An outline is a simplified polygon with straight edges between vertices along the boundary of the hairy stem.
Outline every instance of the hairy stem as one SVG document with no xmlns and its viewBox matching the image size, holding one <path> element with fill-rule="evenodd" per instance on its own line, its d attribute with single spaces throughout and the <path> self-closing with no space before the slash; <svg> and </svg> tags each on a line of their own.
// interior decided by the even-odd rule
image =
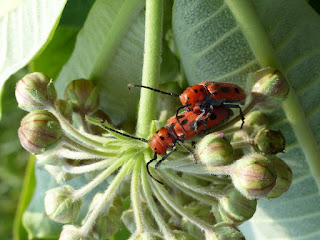
<svg viewBox="0 0 320 240">
<path fill-rule="evenodd" d="M 146 0 L 146 8 L 145 31 L 144 57 L 142 77 L 142 85 L 143 85 L 155 88 L 159 80 L 160 74 L 161 51 L 162 33 L 163 4 L 163 0 Z M 137 135 L 143 137 L 148 137 L 150 129 L 150 123 L 154 118 L 155 112 L 155 108 L 156 100 L 155 95 L 152 91 L 145 89 L 141 89 L 140 103 L 139 108 L 138 114 L 137 131 Z"/>
</svg>

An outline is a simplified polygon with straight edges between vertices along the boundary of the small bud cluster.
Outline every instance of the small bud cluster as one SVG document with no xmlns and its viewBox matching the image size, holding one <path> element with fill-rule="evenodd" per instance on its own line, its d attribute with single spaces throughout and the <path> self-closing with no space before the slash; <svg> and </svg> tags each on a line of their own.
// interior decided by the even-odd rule
<svg viewBox="0 0 320 240">
<path fill-rule="evenodd" d="M 99 109 L 99 98 L 98 91 L 93 82 L 83 79 L 74 80 L 67 87 L 63 99 L 58 99 L 52 80 L 40 72 L 28 74 L 17 83 L 16 96 L 19 106 L 29 112 L 22 120 L 18 133 L 21 144 L 26 150 L 36 155 L 39 164 L 43 164 L 45 168 L 57 182 L 66 184 L 47 191 L 44 199 L 46 214 L 54 221 L 65 224 L 59 239 L 103 239 L 112 238 L 124 225 L 133 234 L 130 239 L 246 239 L 236 226 L 252 218 L 256 210 L 257 201 L 264 197 L 270 199 L 279 197 L 289 189 L 292 179 L 291 168 L 275 154 L 285 151 L 285 139 L 281 131 L 270 129 L 268 119 L 262 112 L 279 105 L 288 93 L 289 87 L 281 73 L 268 67 L 254 74 L 254 81 L 251 93 L 251 102 L 245 110 L 245 123 L 241 130 L 238 125 L 224 127 L 223 132 L 207 134 L 196 145 L 194 155 L 199 160 L 197 164 L 192 163 L 186 153 L 180 150 L 173 154 L 178 159 L 163 162 L 153 174 L 164 181 L 165 187 L 148 178 L 144 163 L 152 158 L 145 142 L 136 141 L 112 132 L 101 136 L 105 131 L 101 128 L 102 122 L 106 126 L 110 127 L 104 120 L 109 120 L 108 116 Z M 79 220 L 81 206 L 88 201 L 86 195 L 93 192 L 94 196 L 90 201 L 89 208 L 84 218 Z M 81 187 L 73 185 L 67 181 L 82 174 L 89 180 Z M 258 107 L 257 111 L 251 111 L 253 107 Z M 179 174 L 173 170 L 179 170 Z"/>
</svg>

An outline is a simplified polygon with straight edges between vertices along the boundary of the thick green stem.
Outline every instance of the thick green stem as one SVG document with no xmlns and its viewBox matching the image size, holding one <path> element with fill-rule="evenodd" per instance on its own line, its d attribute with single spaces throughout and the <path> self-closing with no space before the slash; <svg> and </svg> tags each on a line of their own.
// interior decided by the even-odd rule
<svg viewBox="0 0 320 240">
<path fill-rule="evenodd" d="M 163 5 L 163 0 L 146 0 L 145 34 L 144 55 L 143 69 L 142 78 L 142 84 L 148 86 L 152 87 L 156 87 L 159 80 L 160 74 L 161 53 L 162 31 Z M 150 122 L 154 119 L 155 115 L 155 108 L 156 100 L 154 92 L 146 89 L 141 89 L 140 103 L 139 107 L 137 127 L 137 135 L 143 137 L 148 137 L 150 130 Z"/>
</svg>

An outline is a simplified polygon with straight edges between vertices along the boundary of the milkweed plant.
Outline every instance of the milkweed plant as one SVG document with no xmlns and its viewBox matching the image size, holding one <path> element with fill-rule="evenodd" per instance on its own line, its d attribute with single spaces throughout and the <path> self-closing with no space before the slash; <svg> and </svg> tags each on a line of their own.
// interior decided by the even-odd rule
<svg viewBox="0 0 320 240">
<path fill-rule="evenodd" d="M 51 78 L 40 72 L 28 73 L 17 83 L 15 94 L 20 108 L 29 112 L 22 120 L 18 133 L 21 144 L 25 149 L 36 156 L 37 162 L 47 170 L 61 186 L 47 191 L 44 200 L 46 214 L 53 221 L 64 224 L 60 239 L 104 239 L 112 237 L 124 224 L 131 233 L 131 239 L 245 239 L 238 226 L 252 217 L 256 210 L 257 201 L 262 198 L 272 199 L 280 196 L 289 189 L 292 178 L 291 168 L 276 154 L 285 151 L 285 139 L 280 130 L 270 129 L 268 120 L 264 113 L 279 107 L 289 92 L 289 86 L 283 74 L 278 70 L 268 66 L 250 74 L 247 81 L 247 99 L 243 111 L 245 122 L 242 128 L 239 114 L 234 110 L 234 116 L 225 124 L 194 138 L 195 144 L 188 141 L 184 142 L 193 150 L 199 161 L 195 164 L 190 153 L 180 147 L 155 170 L 155 164 L 150 164 L 150 173 L 165 184 L 158 183 L 148 175 L 146 164 L 154 155 L 148 143 L 127 137 L 104 128 L 118 129 L 111 122 L 106 113 L 101 113 L 98 87 L 91 81 L 84 79 L 73 80 L 65 89 L 64 98 L 58 98 L 54 84 Z M 145 50 L 142 80 L 143 85 L 155 87 L 158 79 L 161 54 L 161 16 L 151 18 L 153 11 L 161 9 L 161 1 L 150 1 L 146 8 L 146 21 Z M 162 126 L 166 124 L 166 116 L 158 120 L 153 119 L 156 102 L 153 92 L 142 88 L 138 112 L 138 119 L 135 133 L 125 133 L 148 139 Z M 80 219 L 79 214 L 84 198 L 98 186 L 105 188 L 94 195 L 84 217 Z M 67 183 L 69 179 L 86 176 L 88 180 L 87 184 L 76 189 Z M 126 208 L 124 202 L 129 200 L 130 204 Z"/>
</svg>

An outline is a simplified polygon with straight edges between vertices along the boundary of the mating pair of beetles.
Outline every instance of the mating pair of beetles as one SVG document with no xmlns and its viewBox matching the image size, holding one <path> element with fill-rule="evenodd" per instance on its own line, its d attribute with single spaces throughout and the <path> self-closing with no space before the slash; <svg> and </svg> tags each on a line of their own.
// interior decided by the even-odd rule
<svg viewBox="0 0 320 240">
<path fill-rule="evenodd" d="M 200 82 L 202 83 L 188 87 L 181 95 L 166 92 L 146 86 L 131 84 L 127 87 L 138 87 L 147 89 L 174 97 L 179 97 L 182 106 L 178 108 L 176 114 L 168 120 L 168 125 L 159 129 L 149 141 L 145 139 L 128 135 L 102 125 L 104 128 L 122 135 L 148 143 L 154 153 L 154 157 L 146 164 L 147 171 L 150 177 L 161 184 L 164 184 L 152 176 L 149 170 L 149 164 L 157 159 L 157 155 L 164 155 L 156 164 L 155 167 L 157 168 L 161 162 L 168 158 L 172 153 L 176 151 L 176 144 L 180 145 L 193 155 L 195 163 L 198 161 L 193 151 L 183 144 L 183 141 L 210 129 L 215 128 L 226 122 L 232 113 L 231 108 L 238 108 L 240 112 L 240 116 L 242 121 L 241 129 L 244 123 L 244 117 L 241 108 L 238 104 L 242 105 L 245 103 L 246 95 L 243 89 L 235 84 L 220 82 Z M 179 114 L 179 111 L 184 108 L 187 110 Z M 172 148 L 172 150 L 167 153 L 167 148 Z"/>
</svg>

